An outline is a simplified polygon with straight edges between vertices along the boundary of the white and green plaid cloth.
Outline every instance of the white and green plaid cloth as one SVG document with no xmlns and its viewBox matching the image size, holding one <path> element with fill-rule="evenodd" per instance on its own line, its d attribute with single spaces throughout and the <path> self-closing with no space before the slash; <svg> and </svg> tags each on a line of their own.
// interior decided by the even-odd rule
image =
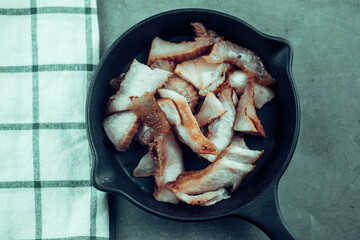
<svg viewBox="0 0 360 240">
<path fill-rule="evenodd" d="M 99 58 L 99 38 L 96 0 L 0 0 L 0 213 L 0 239 L 109 239 L 109 217 L 106 195 L 97 191 L 91 186 L 90 175 L 92 161 L 85 129 L 85 107 L 87 87 Z"/>
</svg>

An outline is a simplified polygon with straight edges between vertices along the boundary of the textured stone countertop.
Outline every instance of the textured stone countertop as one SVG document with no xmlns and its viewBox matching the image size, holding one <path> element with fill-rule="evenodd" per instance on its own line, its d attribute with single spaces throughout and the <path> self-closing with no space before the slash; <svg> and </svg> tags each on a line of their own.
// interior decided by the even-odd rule
<svg viewBox="0 0 360 240">
<path fill-rule="evenodd" d="M 279 0 L 259 1 L 242 1 L 230 0 L 226 1 L 184 0 L 175 2 L 159 0 L 138 1 L 124 0 L 98 1 L 101 52 L 103 53 L 117 37 L 134 24 L 152 15 L 168 10 L 191 7 L 212 9 L 224 12 L 240 18 L 264 33 L 288 39 L 294 47 L 293 74 L 298 90 L 301 104 L 301 129 L 298 144 L 291 163 L 279 183 L 278 194 L 280 208 L 284 219 L 288 226 L 299 239 L 360 239 L 360 78 L 360 2 L 356 0 L 321 0 L 291 1 Z M 194 223 L 177 222 L 156 217 L 139 209 L 121 198 L 110 197 L 110 209 L 113 213 L 116 205 L 119 215 L 112 214 L 111 220 L 117 222 L 116 227 L 112 228 L 112 236 L 119 239 L 267 239 L 266 235 L 252 225 L 240 219 L 228 218 L 208 222 Z"/>
</svg>

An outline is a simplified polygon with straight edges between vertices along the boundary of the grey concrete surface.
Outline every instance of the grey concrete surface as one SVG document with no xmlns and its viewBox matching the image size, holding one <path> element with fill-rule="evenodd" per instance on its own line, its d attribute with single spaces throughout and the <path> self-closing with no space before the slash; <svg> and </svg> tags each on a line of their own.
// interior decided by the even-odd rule
<svg viewBox="0 0 360 240">
<path fill-rule="evenodd" d="M 293 158 L 279 185 L 278 193 L 281 212 L 288 226 L 299 239 L 360 239 L 360 106 L 360 1 L 356 0 L 306 0 L 300 1 L 272 0 L 266 1 L 256 0 L 250 1 L 223 0 L 212 1 L 206 0 L 159 1 L 107 0 L 98 2 L 98 6 L 101 48 L 102 53 L 124 31 L 138 22 L 154 14 L 172 9 L 192 7 L 212 9 L 227 13 L 242 19 L 263 32 L 288 39 L 294 47 L 293 73 L 300 97 L 302 115 L 299 141 Z M 231 218 L 201 223 L 181 223 L 163 219 L 146 213 L 120 198 L 111 198 L 111 210 L 117 202 L 117 225 L 112 234 L 117 233 L 117 239 L 268 239 L 265 235 L 255 227 L 240 219 Z"/>
</svg>

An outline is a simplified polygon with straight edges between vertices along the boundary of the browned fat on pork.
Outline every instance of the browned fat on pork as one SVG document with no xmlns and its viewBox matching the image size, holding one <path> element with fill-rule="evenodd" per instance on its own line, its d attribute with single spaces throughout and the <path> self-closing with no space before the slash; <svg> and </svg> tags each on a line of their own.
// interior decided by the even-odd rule
<svg viewBox="0 0 360 240">
<path fill-rule="evenodd" d="M 192 26 L 194 27 L 194 30 L 196 37 L 210 37 L 210 33 L 206 27 L 201 23 L 196 22 L 192 22 L 191 25 Z"/>
<path fill-rule="evenodd" d="M 153 195 L 154 195 L 155 199 L 159 201 L 174 203 L 175 204 L 179 202 L 178 198 L 165 186 L 168 182 L 175 181 L 178 176 L 184 171 L 182 151 L 178 145 L 172 131 L 167 132 L 169 133 L 158 135 L 155 139 L 149 146 L 149 151 L 153 158 L 156 164 L 154 175 L 156 183 L 156 189 Z"/>
<path fill-rule="evenodd" d="M 192 205 L 209 206 L 214 204 L 222 200 L 230 198 L 230 196 L 225 188 L 221 188 L 215 191 L 211 191 L 203 193 L 196 195 L 190 195 L 183 193 L 178 193 L 177 196 L 180 200 L 187 203 L 188 204 Z"/>
<path fill-rule="evenodd" d="M 153 128 L 149 127 L 144 124 L 140 122 L 137 133 L 136 134 L 134 138 L 139 142 L 144 145 L 148 145 L 151 141 L 152 142 L 156 134 L 155 130 Z"/>
<path fill-rule="evenodd" d="M 175 63 L 172 61 L 171 61 L 164 59 L 158 59 L 150 65 L 151 70 L 156 68 L 164 70 L 171 72 L 173 72 L 175 69 Z"/>
<path fill-rule="evenodd" d="M 235 136 L 232 142 L 221 154 L 215 162 L 205 169 L 198 171 L 186 172 L 181 174 L 176 181 L 168 184 L 169 188 L 173 191 L 180 200 L 193 205 L 209 206 L 217 202 L 230 197 L 225 189 L 226 187 L 230 187 L 232 191 L 233 191 L 239 187 L 242 181 L 249 172 L 253 170 L 255 166 L 253 165 L 263 153 L 263 151 L 251 150 L 247 148 L 242 134 L 241 136 Z"/>
<path fill-rule="evenodd" d="M 226 113 L 209 124 L 208 131 L 206 135 L 209 140 L 215 145 L 217 150 L 219 153 L 225 149 L 231 142 L 233 138 L 234 134 L 234 123 L 236 112 L 234 103 L 233 96 L 236 95 L 233 90 L 230 86 L 226 85 L 220 91 L 219 95 L 219 99 Z M 216 154 L 202 154 L 201 156 L 212 162 L 219 156 Z"/>
<path fill-rule="evenodd" d="M 206 38 L 198 38 L 194 41 L 188 42 L 189 41 L 184 41 L 180 43 L 175 43 L 166 41 L 158 37 L 155 37 L 152 42 L 147 64 L 150 65 L 158 59 L 163 59 L 173 61 L 177 63 L 190 59 L 194 58 L 211 49 L 215 42 L 219 41 L 220 39 L 208 37 Z"/>
<path fill-rule="evenodd" d="M 202 23 L 196 22 L 191 23 L 191 24 L 194 28 L 195 36 L 196 34 L 195 38 L 203 38 L 210 37 L 215 38 L 220 37 L 216 32 L 210 29 L 208 30 Z"/>
<path fill-rule="evenodd" d="M 138 117 L 129 111 L 117 113 L 110 116 L 104 119 L 103 124 L 104 129 L 108 137 L 118 151 L 123 152 L 127 150 L 133 138 L 137 131 L 138 125 Z"/>
<path fill-rule="evenodd" d="M 217 98 L 212 92 L 208 92 L 202 105 L 199 111 L 195 116 L 196 119 L 200 128 L 208 124 L 215 119 L 225 114 L 226 111 L 221 103 Z"/>
<path fill-rule="evenodd" d="M 258 83 L 254 82 L 254 100 L 255 106 L 258 110 L 259 109 L 268 102 L 272 100 L 273 99 L 275 95 L 273 91 L 273 90 L 268 87 Z M 248 76 L 245 72 L 241 71 L 235 71 L 229 74 L 229 85 L 235 89 L 237 94 L 241 95 L 244 91 L 246 86 L 246 82 L 248 81 Z"/>
<path fill-rule="evenodd" d="M 124 78 L 121 83 L 120 88 L 117 92 L 115 98 L 110 103 L 107 109 L 107 113 L 109 114 L 122 111 L 127 110 L 130 103 L 132 97 L 138 97 L 142 95 L 146 92 L 155 93 L 156 89 L 160 87 L 165 83 L 168 77 L 173 73 L 159 69 L 152 70 L 147 66 L 141 63 L 134 59 L 134 60 Z"/>
<path fill-rule="evenodd" d="M 174 72 L 190 83 L 199 90 L 199 95 L 204 96 L 210 91 L 213 92 L 225 81 L 226 73 L 229 69 L 230 65 L 226 63 L 216 64 L 208 63 L 201 57 L 200 57 L 187 61 L 185 61 L 177 65 Z"/>
<path fill-rule="evenodd" d="M 143 156 L 140 160 L 136 168 L 134 169 L 133 174 L 134 177 L 145 177 L 152 176 L 154 173 L 154 169 L 155 171 L 156 164 L 153 158 L 149 152 Z"/>
<path fill-rule="evenodd" d="M 180 126 L 182 123 L 180 115 L 177 108 L 174 103 L 171 99 L 158 99 L 157 102 L 161 109 L 164 113 L 170 125 Z"/>
<path fill-rule="evenodd" d="M 206 192 L 215 191 L 221 188 L 230 188 L 232 189 L 239 185 L 249 172 L 253 170 L 254 166 L 250 164 L 246 164 L 235 162 L 224 157 L 219 159 L 210 165 L 206 168 L 198 171 L 185 172 L 179 175 L 176 181 L 167 184 L 168 188 L 176 195 L 183 193 L 189 195 L 194 195 L 201 194 Z"/>
<path fill-rule="evenodd" d="M 199 90 L 199 95 L 202 96 L 207 96 L 205 95 L 209 92 L 214 92 L 212 93 L 217 94 L 221 88 L 226 82 L 226 75 L 228 71 L 231 67 L 229 64 L 223 63 L 222 65 L 221 63 L 219 67 L 220 73 L 216 79 L 216 80 L 211 83 L 207 88 Z"/>
<path fill-rule="evenodd" d="M 168 98 L 173 100 L 178 110 L 181 117 L 182 125 L 178 126 L 172 126 L 181 141 L 186 144 L 196 153 L 201 154 L 201 153 L 208 154 L 206 153 L 214 154 L 218 153 L 214 144 L 208 139 L 203 135 L 195 118 L 192 113 L 190 108 L 185 98 L 179 94 L 174 91 L 166 89 L 158 89 L 158 92 L 161 98 Z"/>
<path fill-rule="evenodd" d="M 167 120 L 165 115 L 159 106 L 153 94 L 149 93 L 150 92 L 145 92 L 142 96 L 138 98 L 134 98 L 129 106 L 129 110 L 130 110 L 137 116 L 141 119 L 141 122 L 154 130 L 156 134 L 167 133 L 171 128 Z"/>
<path fill-rule="evenodd" d="M 202 56 L 206 61 L 210 63 L 220 63 L 227 62 L 232 64 L 240 68 L 247 73 L 257 82 L 265 85 L 269 85 L 275 82 L 270 74 L 266 70 L 260 58 L 256 54 L 249 50 L 236 44 L 229 41 L 222 41 L 214 44 L 213 48 L 208 56 Z"/>
<path fill-rule="evenodd" d="M 248 80 L 244 92 L 241 96 L 237 107 L 235 121 L 234 126 L 234 130 L 240 132 L 266 137 L 265 132 L 257 115 L 254 102 L 254 84 L 252 80 Z"/>
<path fill-rule="evenodd" d="M 192 111 L 194 111 L 195 106 L 198 104 L 198 96 L 196 91 L 192 84 L 189 83 L 183 79 L 179 77 L 174 74 L 170 77 L 164 86 L 165 89 L 169 89 L 174 91 L 185 97 Z"/>
</svg>

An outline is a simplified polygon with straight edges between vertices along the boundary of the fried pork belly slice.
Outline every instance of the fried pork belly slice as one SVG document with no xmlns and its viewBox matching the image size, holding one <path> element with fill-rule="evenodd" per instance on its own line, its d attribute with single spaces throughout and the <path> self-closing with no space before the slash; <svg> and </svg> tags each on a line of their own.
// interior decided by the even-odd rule
<svg viewBox="0 0 360 240">
<path fill-rule="evenodd" d="M 149 127 L 144 124 L 141 123 L 138 129 L 138 131 L 135 136 L 135 139 L 139 142 L 144 145 L 148 145 L 151 141 L 152 142 L 156 134 L 155 130 L 153 128 Z"/>
<path fill-rule="evenodd" d="M 258 83 L 254 82 L 254 100 L 255 106 L 258 110 L 259 109 L 265 104 L 273 99 L 275 95 L 273 91 L 268 87 Z M 244 92 L 248 78 L 247 74 L 245 72 L 241 71 L 235 71 L 229 74 L 229 85 L 235 89 L 237 94 L 241 95 Z"/>
<path fill-rule="evenodd" d="M 154 174 L 154 170 L 156 166 L 156 164 L 153 158 L 150 153 L 147 153 L 141 158 L 136 168 L 134 169 L 133 174 L 134 177 L 146 177 L 151 176 Z"/>
<path fill-rule="evenodd" d="M 135 115 L 139 117 L 144 124 L 153 129 L 158 134 L 163 133 L 167 133 L 171 128 L 168 122 L 164 113 L 159 106 L 153 94 L 149 93 L 150 92 L 145 92 L 142 96 L 138 98 L 134 98 L 129 106 L 129 110 L 131 110 Z"/>
<path fill-rule="evenodd" d="M 220 64 L 220 65 L 217 70 L 221 72 L 218 76 L 215 81 L 210 84 L 207 88 L 199 90 L 199 95 L 202 96 L 206 96 L 207 93 L 210 92 L 217 94 L 225 82 L 226 78 L 226 74 L 229 69 L 230 69 L 230 65 L 225 63 L 224 64 Z"/>
<path fill-rule="evenodd" d="M 170 72 L 164 70 L 158 69 L 151 70 L 148 66 L 141 63 L 134 59 L 131 65 L 129 70 L 126 74 L 121 84 L 120 88 L 117 92 L 115 97 L 108 107 L 107 112 L 109 114 L 122 111 L 127 110 L 130 103 L 132 97 L 138 97 L 142 95 L 146 92 L 155 93 L 156 89 L 162 86 L 171 74 Z"/>
<path fill-rule="evenodd" d="M 207 28 L 201 23 L 196 22 L 192 22 L 191 25 L 192 26 L 194 27 L 194 30 L 196 37 L 210 37 L 210 34 Z"/>
<path fill-rule="evenodd" d="M 236 93 L 240 95 L 244 92 L 246 85 L 247 79 L 247 75 L 245 72 L 241 71 L 235 71 L 229 74 L 229 84 L 234 90 L 235 88 Z"/>
<path fill-rule="evenodd" d="M 191 195 L 196 195 L 212 191 L 215 191 L 221 188 L 227 188 L 234 189 L 239 185 L 249 172 L 253 170 L 255 166 L 248 164 L 238 163 L 224 157 L 219 159 L 210 165 L 206 168 L 198 171 L 193 171 L 185 172 L 179 175 L 175 181 L 167 184 L 168 188 L 176 195 L 180 193 Z"/>
<path fill-rule="evenodd" d="M 179 113 L 174 103 L 171 99 L 158 99 L 157 101 L 159 106 L 164 113 L 170 125 L 180 126 L 181 124 L 181 118 Z"/>
<path fill-rule="evenodd" d="M 232 161 L 241 163 L 246 164 L 251 164 L 253 165 L 263 153 L 264 151 L 253 150 L 247 149 L 242 148 L 238 146 L 231 145 L 225 149 L 222 153 L 221 156 L 225 156 L 227 158 Z"/>
<path fill-rule="evenodd" d="M 265 132 L 257 115 L 254 102 L 254 84 L 252 80 L 248 80 L 244 92 L 241 96 L 237 107 L 235 121 L 234 126 L 234 130 L 237 131 L 254 135 L 266 137 Z"/>
<path fill-rule="evenodd" d="M 232 64 L 240 68 L 250 76 L 257 82 L 265 85 L 269 85 L 274 83 L 272 76 L 267 72 L 260 58 L 256 54 L 249 50 L 245 48 L 233 43 L 229 41 L 222 41 L 214 44 L 213 48 L 208 56 L 202 56 L 206 61 L 210 63 L 218 63 L 227 62 Z"/>
<path fill-rule="evenodd" d="M 242 133 L 239 134 L 235 136 L 234 137 L 230 145 L 231 146 L 241 147 L 241 148 L 245 149 L 249 149 L 248 146 L 247 146 L 244 138 L 244 134 Z"/>
<path fill-rule="evenodd" d="M 216 81 L 218 86 L 220 84 L 225 80 L 225 75 L 230 65 L 225 63 L 217 64 L 208 63 L 201 57 L 200 57 L 187 61 L 185 61 L 177 65 L 174 72 L 190 83 L 195 87 L 200 90 L 204 90 L 208 88 Z M 206 92 L 202 91 L 204 92 L 199 92 L 200 95 L 205 96 L 207 91 Z"/>
<path fill-rule="evenodd" d="M 259 109 L 268 102 L 272 100 L 273 99 L 275 95 L 272 89 L 263 85 L 255 83 L 254 86 L 254 100 L 255 106 L 258 110 Z"/>
<path fill-rule="evenodd" d="M 173 61 L 177 63 L 200 56 L 204 52 L 210 50 L 214 43 L 220 40 L 220 38 L 210 38 L 212 37 L 197 38 L 196 41 L 188 42 L 184 41 L 180 43 L 175 43 L 166 41 L 158 37 L 155 37 L 152 42 L 147 64 L 150 65 L 158 59 L 164 59 L 168 60 Z"/>
<path fill-rule="evenodd" d="M 255 164 L 255 163 L 263 153 L 265 151 L 251 150 L 249 149 L 245 143 L 243 134 L 235 136 L 231 143 L 221 154 L 219 158 L 221 158 L 225 157 L 230 160 L 241 163 L 246 164 Z"/>
<path fill-rule="evenodd" d="M 195 40 L 197 38 L 211 37 L 214 38 L 220 37 L 216 32 L 210 29 L 208 30 L 202 23 L 194 22 L 190 24 L 194 27 L 194 31 L 196 36 Z"/>
<path fill-rule="evenodd" d="M 114 90 L 118 91 L 120 87 L 121 83 L 124 78 L 126 74 L 127 73 L 121 73 L 118 77 L 111 79 L 109 84 Z"/>
<path fill-rule="evenodd" d="M 173 203 L 175 204 L 179 202 L 178 198 L 165 186 L 168 182 L 175 181 L 179 175 L 184 171 L 183 160 L 182 152 L 176 141 L 175 137 L 171 130 L 167 133 L 158 135 L 155 139 L 149 146 L 149 150 L 156 164 L 154 175 L 156 183 L 156 189 L 153 195 L 157 201 L 167 202 Z"/>
<path fill-rule="evenodd" d="M 208 124 L 213 120 L 225 114 L 225 111 L 223 106 L 219 100 L 217 98 L 212 92 L 208 92 L 204 101 L 199 111 L 195 116 L 196 119 L 199 126 L 200 127 L 202 127 Z"/>
<path fill-rule="evenodd" d="M 178 193 L 177 196 L 180 200 L 186 202 L 187 204 L 205 206 L 209 206 L 214 204 L 224 199 L 226 199 L 230 198 L 230 196 L 225 188 L 221 188 L 215 191 L 206 192 L 201 194 L 195 195 L 190 195 L 183 193 Z"/>
<path fill-rule="evenodd" d="M 133 138 L 137 131 L 138 125 L 138 117 L 129 111 L 125 112 L 117 113 L 110 116 L 104 119 L 103 124 L 104 129 L 108 137 L 115 147 L 117 151 L 122 152 L 127 150 Z"/>
<path fill-rule="evenodd" d="M 172 126 L 181 141 L 186 144 L 196 153 L 201 154 L 201 153 L 208 154 L 218 154 L 215 145 L 208 139 L 203 135 L 195 118 L 192 113 L 190 108 L 185 98 L 176 92 L 171 90 L 165 89 L 158 89 L 158 92 L 161 98 L 168 98 L 173 100 L 179 112 L 182 121 L 182 125 L 178 126 Z"/>
<path fill-rule="evenodd" d="M 164 87 L 165 89 L 169 89 L 174 91 L 185 97 L 192 111 L 194 111 L 195 106 L 198 104 L 198 96 L 196 91 L 192 84 L 189 83 L 183 79 L 175 75 L 170 76 Z"/>
<path fill-rule="evenodd" d="M 173 72 L 175 69 L 175 65 L 173 61 L 170 61 L 162 59 L 156 59 L 158 60 L 154 60 L 156 61 L 150 65 L 150 68 L 153 69 L 157 68 L 160 69 L 165 70 L 171 72 Z"/>
<path fill-rule="evenodd" d="M 215 145 L 217 150 L 219 153 L 225 149 L 231 142 L 233 138 L 234 134 L 234 130 L 233 129 L 236 112 L 235 107 L 233 101 L 233 97 L 234 93 L 232 88 L 226 84 L 221 90 L 219 94 L 219 99 L 226 113 L 209 124 L 208 129 L 207 138 Z M 201 156 L 212 162 L 218 157 L 218 155 L 210 154 L 202 154 Z"/>
</svg>

